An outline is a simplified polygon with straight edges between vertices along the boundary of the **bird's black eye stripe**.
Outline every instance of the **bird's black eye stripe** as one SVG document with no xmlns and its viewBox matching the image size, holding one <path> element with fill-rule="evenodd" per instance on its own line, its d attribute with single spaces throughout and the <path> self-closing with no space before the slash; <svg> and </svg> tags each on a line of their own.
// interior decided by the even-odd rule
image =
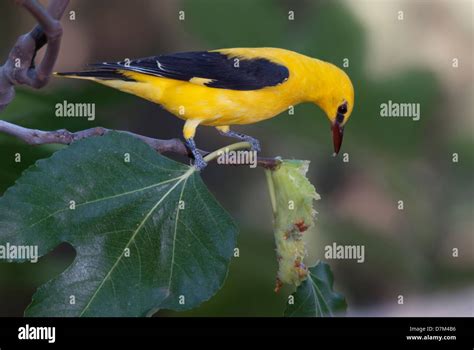
<svg viewBox="0 0 474 350">
<path fill-rule="evenodd" d="M 344 103 L 338 107 L 338 113 L 343 114 L 345 114 L 347 111 L 347 104 L 346 102 Z"/>
</svg>

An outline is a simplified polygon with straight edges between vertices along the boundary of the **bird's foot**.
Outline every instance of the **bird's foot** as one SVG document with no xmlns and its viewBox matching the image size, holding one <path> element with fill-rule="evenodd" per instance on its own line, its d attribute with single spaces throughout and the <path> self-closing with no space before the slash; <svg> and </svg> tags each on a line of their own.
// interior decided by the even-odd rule
<svg viewBox="0 0 474 350">
<path fill-rule="evenodd" d="M 260 142 L 256 139 L 252 137 L 248 136 L 245 139 L 244 137 L 244 141 L 249 142 L 251 146 L 251 150 L 256 151 L 258 154 L 261 150 Z"/>
<path fill-rule="evenodd" d="M 251 147 L 251 150 L 256 151 L 257 153 L 261 151 L 261 149 L 260 142 L 256 139 L 250 136 L 236 132 L 230 130 L 225 132 L 224 132 L 220 130 L 219 131 L 220 134 L 225 136 L 239 139 L 246 142 L 250 143 Z"/>
<path fill-rule="evenodd" d="M 193 156 L 194 160 L 194 166 L 199 171 L 203 169 L 207 166 L 207 162 L 203 159 L 202 155 L 197 148 L 193 138 L 190 138 L 186 140 L 186 144 L 188 148 L 191 152 Z"/>
<path fill-rule="evenodd" d="M 207 162 L 205 161 L 200 153 L 199 154 L 198 152 L 199 156 L 194 155 L 195 159 L 193 164 L 199 171 L 203 169 L 207 166 Z"/>
</svg>

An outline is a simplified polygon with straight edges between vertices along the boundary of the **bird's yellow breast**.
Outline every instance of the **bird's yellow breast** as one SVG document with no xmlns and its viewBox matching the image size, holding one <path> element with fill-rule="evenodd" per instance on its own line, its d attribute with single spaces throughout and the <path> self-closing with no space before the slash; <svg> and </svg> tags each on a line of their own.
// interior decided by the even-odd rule
<svg viewBox="0 0 474 350">
<path fill-rule="evenodd" d="M 215 126 L 238 124 L 250 124 L 273 117 L 292 106 L 301 102 L 305 99 L 304 82 L 309 79 L 306 74 L 310 58 L 287 50 L 272 48 L 257 48 L 253 49 L 226 49 L 218 51 L 226 54 L 230 57 L 237 57 L 241 59 L 264 57 L 276 63 L 282 64 L 289 69 L 289 78 L 281 84 L 256 90 L 234 90 L 204 86 L 208 79 L 194 78 L 188 82 L 127 71 L 120 72 L 136 81 L 135 82 L 119 81 L 104 81 L 103 84 L 111 86 L 126 92 L 134 94 L 159 104 L 181 119 L 199 119 L 201 124 Z"/>
</svg>

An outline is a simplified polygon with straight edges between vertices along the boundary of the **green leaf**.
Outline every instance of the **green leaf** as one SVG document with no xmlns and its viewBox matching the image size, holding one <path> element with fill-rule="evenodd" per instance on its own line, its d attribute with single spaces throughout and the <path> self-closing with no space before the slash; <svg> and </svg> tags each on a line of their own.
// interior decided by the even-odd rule
<svg viewBox="0 0 474 350">
<path fill-rule="evenodd" d="M 285 311 L 285 317 L 324 317 L 338 315 L 345 312 L 347 305 L 344 297 L 333 291 L 333 276 L 331 271 L 329 265 L 323 262 L 319 262 L 316 266 L 309 268 L 309 276 L 297 289 L 292 295 L 294 299 L 294 304 L 290 303 Z"/>
<path fill-rule="evenodd" d="M 73 263 L 60 275 L 39 288 L 26 312 L 27 316 L 146 316 L 160 309 L 183 310 L 193 308 L 211 297 L 223 284 L 236 241 L 237 229 L 231 218 L 208 191 L 195 169 L 159 155 L 146 144 L 126 134 L 113 132 L 105 136 L 86 139 L 53 154 L 49 159 L 41 160 L 25 172 L 13 187 L 9 188 L 0 200 L 0 245 L 37 245 L 41 257 L 63 242 L 73 245 L 77 255 Z"/>
</svg>

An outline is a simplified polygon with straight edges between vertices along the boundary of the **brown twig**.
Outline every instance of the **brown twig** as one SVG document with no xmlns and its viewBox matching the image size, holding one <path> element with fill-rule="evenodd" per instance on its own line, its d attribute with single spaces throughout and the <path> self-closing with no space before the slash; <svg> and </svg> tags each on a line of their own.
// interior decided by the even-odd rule
<svg viewBox="0 0 474 350">
<path fill-rule="evenodd" d="M 50 0 L 47 10 L 35 0 L 15 0 L 18 4 L 22 6 L 38 21 L 38 25 L 34 27 L 31 31 L 19 37 L 11 51 L 4 65 L 0 67 L 0 111 L 4 109 L 13 99 L 15 95 L 14 85 L 24 85 L 39 89 L 48 83 L 50 77 L 59 52 L 62 33 L 62 28 L 59 21 L 63 14 L 70 0 Z M 35 60 L 37 52 L 47 43 L 45 55 L 41 62 L 36 67 Z"/>
<path fill-rule="evenodd" d="M 111 131 L 111 129 L 100 127 L 96 127 L 75 132 L 71 132 L 65 129 L 50 131 L 46 131 L 26 128 L 6 121 L 0 120 L 0 132 L 13 136 L 31 145 L 58 144 L 68 145 L 76 141 L 86 138 L 96 136 L 101 136 Z M 152 138 L 127 131 L 122 131 L 143 141 L 160 153 L 171 153 L 188 157 L 192 157 L 192 153 L 188 149 L 183 141 L 177 138 L 164 140 Z M 269 158 L 257 157 L 257 165 L 269 169 L 275 169 L 280 162 L 278 158 Z M 202 151 L 203 157 L 210 152 Z"/>
</svg>

